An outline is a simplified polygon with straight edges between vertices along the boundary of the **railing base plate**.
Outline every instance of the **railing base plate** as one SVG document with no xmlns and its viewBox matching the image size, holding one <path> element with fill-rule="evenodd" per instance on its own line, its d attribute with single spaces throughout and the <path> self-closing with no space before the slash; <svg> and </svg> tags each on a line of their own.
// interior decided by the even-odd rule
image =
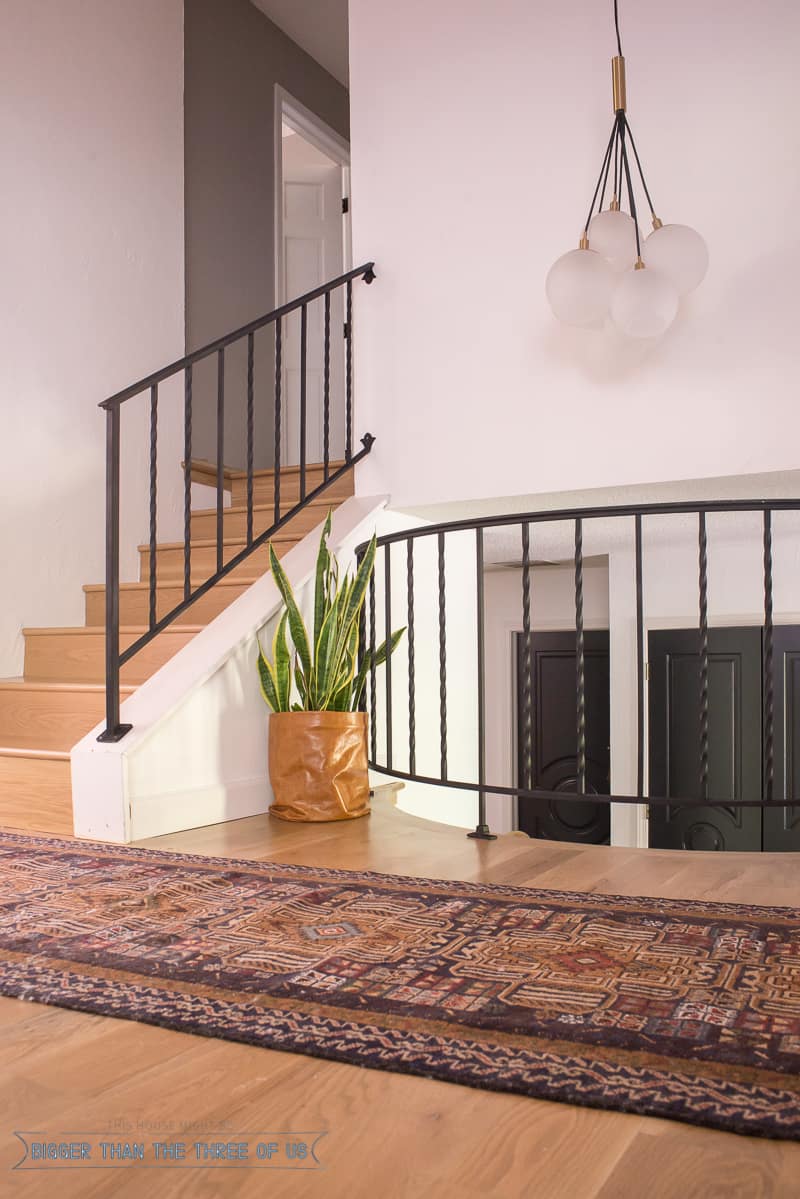
<svg viewBox="0 0 800 1199">
<path fill-rule="evenodd" d="M 479 824 L 474 831 L 467 834 L 467 837 L 471 839 L 492 840 L 497 839 L 496 835 L 491 833 L 487 824 Z"/>
<path fill-rule="evenodd" d="M 117 742 L 121 740 L 132 728 L 132 724 L 120 724 L 111 729 L 107 729 L 97 737 L 97 741 L 102 743 Z"/>
</svg>

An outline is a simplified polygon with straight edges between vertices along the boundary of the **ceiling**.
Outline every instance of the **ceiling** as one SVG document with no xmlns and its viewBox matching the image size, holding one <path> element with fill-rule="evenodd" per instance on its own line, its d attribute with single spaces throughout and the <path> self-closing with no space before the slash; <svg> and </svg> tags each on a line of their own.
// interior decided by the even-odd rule
<svg viewBox="0 0 800 1199">
<path fill-rule="evenodd" d="M 348 83 L 348 0 L 251 0 L 267 17 L 341 83 L 346 87 Z"/>
</svg>

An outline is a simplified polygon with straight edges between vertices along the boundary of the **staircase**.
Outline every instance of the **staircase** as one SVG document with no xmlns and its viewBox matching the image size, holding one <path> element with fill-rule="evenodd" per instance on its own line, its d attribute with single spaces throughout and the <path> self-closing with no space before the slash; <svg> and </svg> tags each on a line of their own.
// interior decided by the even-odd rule
<svg viewBox="0 0 800 1199">
<path fill-rule="evenodd" d="M 69 749 L 103 719 L 105 708 L 105 586 L 91 582 L 85 585 L 85 625 L 77 628 L 25 628 L 24 676 L 0 681 L 0 826 L 69 835 L 73 832 Z M 268 548 L 266 543 L 210 588 L 122 667 L 120 682 L 121 702 L 200 631 L 268 569 Z M 323 520 L 326 512 L 354 493 L 352 468 L 330 483 L 323 497 L 311 500 L 273 536 L 273 543 L 280 558 Z M 120 650 L 124 650 L 148 630 L 150 546 L 140 545 L 140 581 L 120 585 Z M 231 491 L 231 506 L 223 511 L 225 562 L 247 547 L 246 473 L 225 469 L 224 486 Z M 157 616 L 164 615 L 183 600 L 183 546 L 182 542 L 157 544 Z M 198 586 L 216 571 L 216 509 L 191 511 L 192 586 Z M 253 474 L 253 529 L 256 536 L 274 523 L 274 476 L 270 469 Z M 299 468 L 283 467 L 280 473 L 282 515 L 299 502 Z M 323 482 L 323 466 L 306 466 L 306 487 L 309 492 Z M 216 484 L 214 468 L 203 468 L 203 481 Z M 331 462 L 331 474 L 345 464 Z"/>
</svg>

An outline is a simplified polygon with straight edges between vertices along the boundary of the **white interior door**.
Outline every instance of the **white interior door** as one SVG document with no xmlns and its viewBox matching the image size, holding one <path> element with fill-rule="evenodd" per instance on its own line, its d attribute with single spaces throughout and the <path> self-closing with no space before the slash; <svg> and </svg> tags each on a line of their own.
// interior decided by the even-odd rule
<svg viewBox="0 0 800 1199">
<path fill-rule="evenodd" d="M 283 163 L 283 234 L 282 238 L 283 296 L 286 301 L 299 297 L 343 273 L 343 168 L 293 131 L 282 139 Z M 307 321 L 306 424 L 306 461 L 310 463 L 324 461 L 324 302 L 320 299 L 309 305 Z M 285 398 L 285 416 L 282 456 L 286 465 L 300 462 L 301 320 L 299 311 L 288 316 L 284 323 L 283 371 L 282 387 Z M 344 297 L 341 288 L 331 296 L 330 341 L 330 393 L 329 458 L 334 461 L 344 456 Z"/>
</svg>

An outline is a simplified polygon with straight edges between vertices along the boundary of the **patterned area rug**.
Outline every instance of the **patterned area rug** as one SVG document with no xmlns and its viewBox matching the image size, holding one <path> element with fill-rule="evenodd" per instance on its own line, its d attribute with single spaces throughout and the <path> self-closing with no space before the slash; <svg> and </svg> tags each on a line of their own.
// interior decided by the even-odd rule
<svg viewBox="0 0 800 1199">
<path fill-rule="evenodd" d="M 800 1140 L 800 914 L 797 910 L 545 891 L 182 855 L 0 833 L 0 992 L 6 995 L 324 1058 L 555 1100 L 683 1120 L 716 1128 Z"/>
</svg>

